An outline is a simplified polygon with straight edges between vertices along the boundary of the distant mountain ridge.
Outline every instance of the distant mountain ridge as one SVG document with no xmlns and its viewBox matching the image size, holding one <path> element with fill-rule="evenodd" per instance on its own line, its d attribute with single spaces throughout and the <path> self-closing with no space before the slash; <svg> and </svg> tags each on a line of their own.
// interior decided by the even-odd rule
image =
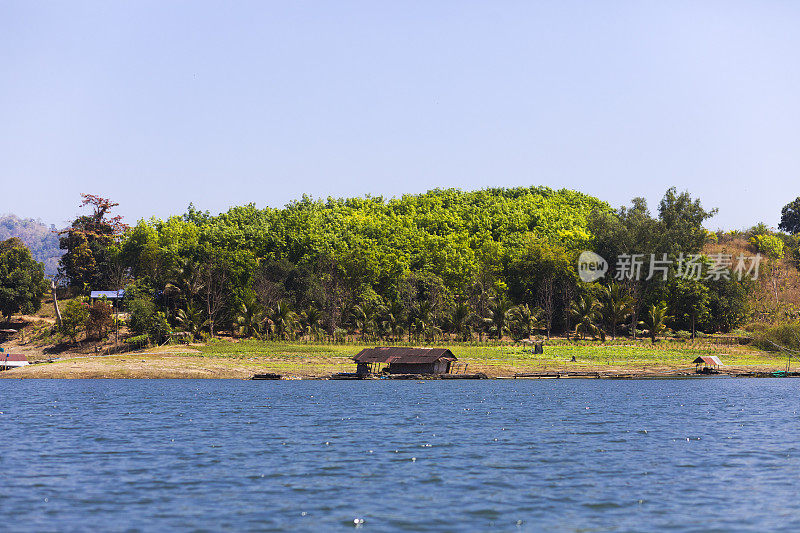
<svg viewBox="0 0 800 533">
<path fill-rule="evenodd" d="M 19 238 L 29 248 L 34 259 L 45 264 L 45 276 L 52 277 L 57 274 L 58 262 L 64 251 L 59 248 L 58 229 L 53 225 L 48 226 L 38 219 L 28 218 L 21 218 L 13 214 L 0 215 L 0 240 L 6 240 L 13 237 Z"/>
</svg>

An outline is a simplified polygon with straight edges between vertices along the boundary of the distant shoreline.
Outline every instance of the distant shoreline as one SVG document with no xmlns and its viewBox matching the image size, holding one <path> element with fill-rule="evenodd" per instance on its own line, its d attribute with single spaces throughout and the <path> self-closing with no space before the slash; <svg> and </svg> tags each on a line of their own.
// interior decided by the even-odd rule
<svg viewBox="0 0 800 533">
<path fill-rule="evenodd" d="M 0 372 L 0 379 L 27 378 L 66 379 L 250 379 L 256 374 L 276 374 L 286 379 L 326 379 L 335 374 L 355 372 L 356 366 L 352 358 L 361 350 L 375 344 L 336 344 L 217 339 L 212 342 L 158 347 L 110 355 L 100 355 L 93 346 L 84 346 L 82 351 L 63 351 L 57 355 L 52 354 L 52 346 L 15 342 L 6 348 L 7 352 L 25 355 L 33 364 L 19 368 Z M 484 374 L 489 378 L 589 379 L 642 379 L 707 377 L 696 375 L 693 360 L 699 356 L 717 355 L 723 363 L 718 376 L 771 376 L 773 372 L 786 371 L 787 357 L 746 346 L 716 346 L 700 343 L 651 343 L 643 341 L 633 344 L 563 343 L 544 345 L 544 354 L 532 354 L 530 346 L 519 344 L 491 345 L 487 344 L 447 343 L 459 362 L 459 373 Z M 800 370 L 800 366 L 792 364 L 791 370 Z"/>
<path fill-rule="evenodd" d="M 349 372 L 353 369 L 341 365 L 336 372 L 303 371 L 296 368 L 288 372 L 279 365 L 263 365 L 258 368 L 220 364 L 214 359 L 195 357 L 190 362 L 184 357 L 162 364 L 157 360 L 142 359 L 133 354 L 122 357 L 86 357 L 48 363 L 39 363 L 0 372 L 0 379 L 231 379 L 248 380 L 259 374 L 278 374 L 281 380 L 329 380 L 339 372 Z M 785 376 L 785 368 L 771 367 L 730 367 L 713 374 L 699 374 L 687 369 L 610 369 L 600 366 L 584 366 L 580 371 L 566 368 L 529 372 L 498 373 L 481 371 L 489 379 L 611 379 L 615 380 L 739 378 L 800 377 L 800 372 L 791 372 Z M 383 379 L 396 380 L 459 380 L 459 374 L 451 374 L 445 378 L 435 375 L 370 376 L 359 381 L 367 381 Z"/>
</svg>

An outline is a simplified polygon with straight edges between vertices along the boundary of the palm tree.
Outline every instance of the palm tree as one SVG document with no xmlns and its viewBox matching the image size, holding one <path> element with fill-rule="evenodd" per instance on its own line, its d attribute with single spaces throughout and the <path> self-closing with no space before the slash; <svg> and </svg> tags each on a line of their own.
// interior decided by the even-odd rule
<svg viewBox="0 0 800 533">
<path fill-rule="evenodd" d="M 186 309 L 180 309 L 178 310 L 175 318 L 181 328 L 185 331 L 192 335 L 193 338 L 199 334 L 204 324 L 202 310 L 199 308 L 195 307 L 191 301 L 186 304 Z"/>
<path fill-rule="evenodd" d="M 474 282 L 471 287 L 472 295 L 474 302 L 474 309 L 477 311 L 473 317 L 479 337 L 479 342 L 483 341 L 484 328 L 486 324 L 486 316 L 488 313 L 493 291 L 490 285 L 479 279 Z"/>
<path fill-rule="evenodd" d="M 377 306 L 371 302 L 367 301 L 356 305 L 353 308 L 352 314 L 353 324 L 360 332 L 362 340 L 372 336 L 375 332 L 376 326 L 376 316 Z"/>
<path fill-rule="evenodd" d="M 531 310 L 528 304 L 524 304 L 513 308 L 509 313 L 510 323 L 510 329 L 520 338 L 525 338 L 529 339 L 532 335 L 535 328 L 541 327 L 541 318 L 542 310 L 538 308 Z"/>
<path fill-rule="evenodd" d="M 508 322 L 509 312 L 512 307 L 512 303 L 504 297 L 493 300 L 489 306 L 489 317 L 484 319 L 488 327 L 490 335 L 494 335 L 497 339 L 501 339 L 504 334 L 508 332 Z"/>
<path fill-rule="evenodd" d="M 249 337 L 254 335 L 258 336 L 260 332 L 260 328 L 264 318 L 263 308 L 257 298 L 252 292 L 248 292 L 242 299 L 237 309 L 236 324 L 239 330 L 239 334 L 245 337 Z"/>
<path fill-rule="evenodd" d="M 383 324 L 393 338 L 397 340 L 402 332 L 404 309 L 403 305 L 398 300 L 392 300 L 389 305 L 382 308 L 383 314 L 382 320 Z"/>
<path fill-rule="evenodd" d="M 611 328 L 612 338 L 616 339 L 616 329 L 617 325 L 624 322 L 627 317 L 631 314 L 632 308 L 632 298 L 625 293 L 622 286 L 617 283 L 612 281 L 610 285 L 604 288 L 604 299 L 602 312 Z"/>
<path fill-rule="evenodd" d="M 288 306 L 284 301 L 280 301 L 268 312 L 267 317 L 273 337 L 280 339 L 286 339 L 294 334 L 296 322 L 296 315 Z"/>
<path fill-rule="evenodd" d="M 662 333 L 663 333 L 666 328 L 665 322 L 671 318 L 667 314 L 667 304 L 662 301 L 657 304 L 653 304 L 647 311 L 645 318 L 640 324 L 646 327 L 650 335 L 652 343 L 656 343 L 656 337 Z"/>
<path fill-rule="evenodd" d="M 322 330 L 321 325 L 323 316 L 321 311 L 312 305 L 301 313 L 300 320 L 303 326 L 304 334 L 308 334 L 311 339 L 313 337 L 315 340 L 319 340 Z"/>
<path fill-rule="evenodd" d="M 442 331 L 440 327 L 435 322 L 434 314 L 431 306 L 429 302 L 425 301 L 420 304 L 415 317 L 414 324 L 414 328 L 417 333 L 422 336 L 428 341 L 434 340 L 441 335 Z"/>
<path fill-rule="evenodd" d="M 602 331 L 597 325 L 600 319 L 600 304 L 594 296 L 587 294 L 572 302 L 570 308 L 570 313 L 575 322 L 575 329 L 576 335 L 580 335 L 582 339 L 586 339 L 586 335 L 591 335 L 594 339 L 598 334 L 602 335 Z"/>
<path fill-rule="evenodd" d="M 461 340 L 466 341 L 472 336 L 472 330 L 469 324 L 469 321 L 472 315 L 472 310 L 466 302 L 460 301 L 453 310 L 449 320 L 450 330 L 458 336 Z"/>
<path fill-rule="evenodd" d="M 203 288 L 205 284 L 199 263 L 190 258 L 179 257 L 177 261 L 177 265 L 171 276 L 173 282 L 168 282 L 165 286 L 164 292 L 168 295 L 181 295 L 188 300 L 198 295 Z"/>
</svg>

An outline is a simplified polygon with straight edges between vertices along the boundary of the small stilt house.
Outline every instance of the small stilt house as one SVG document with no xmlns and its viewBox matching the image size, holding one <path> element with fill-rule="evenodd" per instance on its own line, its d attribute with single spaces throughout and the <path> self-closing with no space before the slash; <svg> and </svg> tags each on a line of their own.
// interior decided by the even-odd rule
<svg viewBox="0 0 800 533">
<path fill-rule="evenodd" d="M 357 373 L 362 375 L 377 372 L 382 365 L 386 365 L 380 370 L 392 374 L 446 374 L 450 372 L 451 364 L 457 360 L 449 349 L 437 348 L 380 347 L 363 349 L 353 359 L 357 364 Z"/>
<path fill-rule="evenodd" d="M 716 356 L 698 356 L 693 362 L 696 366 L 696 373 L 717 373 L 719 366 L 724 366 L 720 359 Z"/>
<path fill-rule="evenodd" d="M 28 365 L 29 363 L 26 357 L 20 354 L 0 353 L 0 371 L 19 367 Z"/>
</svg>

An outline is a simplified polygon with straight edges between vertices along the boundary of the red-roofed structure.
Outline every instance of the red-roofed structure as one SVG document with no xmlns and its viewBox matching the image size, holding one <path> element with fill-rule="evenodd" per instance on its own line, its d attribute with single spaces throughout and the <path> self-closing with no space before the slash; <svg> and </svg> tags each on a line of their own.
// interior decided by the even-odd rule
<svg viewBox="0 0 800 533">
<path fill-rule="evenodd" d="M 437 348 L 382 347 L 366 348 L 352 358 L 357 364 L 357 373 L 364 374 L 374 370 L 378 364 L 388 364 L 384 371 L 393 374 L 445 374 L 449 372 L 451 363 L 458 360 L 449 349 Z"/>
<path fill-rule="evenodd" d="M 29 364 L 26 357 L 22 355 L 18 354 L 5 353 L 0 353 L 0 370 L 2 370 L 24 366 Z"/>
</svg>

